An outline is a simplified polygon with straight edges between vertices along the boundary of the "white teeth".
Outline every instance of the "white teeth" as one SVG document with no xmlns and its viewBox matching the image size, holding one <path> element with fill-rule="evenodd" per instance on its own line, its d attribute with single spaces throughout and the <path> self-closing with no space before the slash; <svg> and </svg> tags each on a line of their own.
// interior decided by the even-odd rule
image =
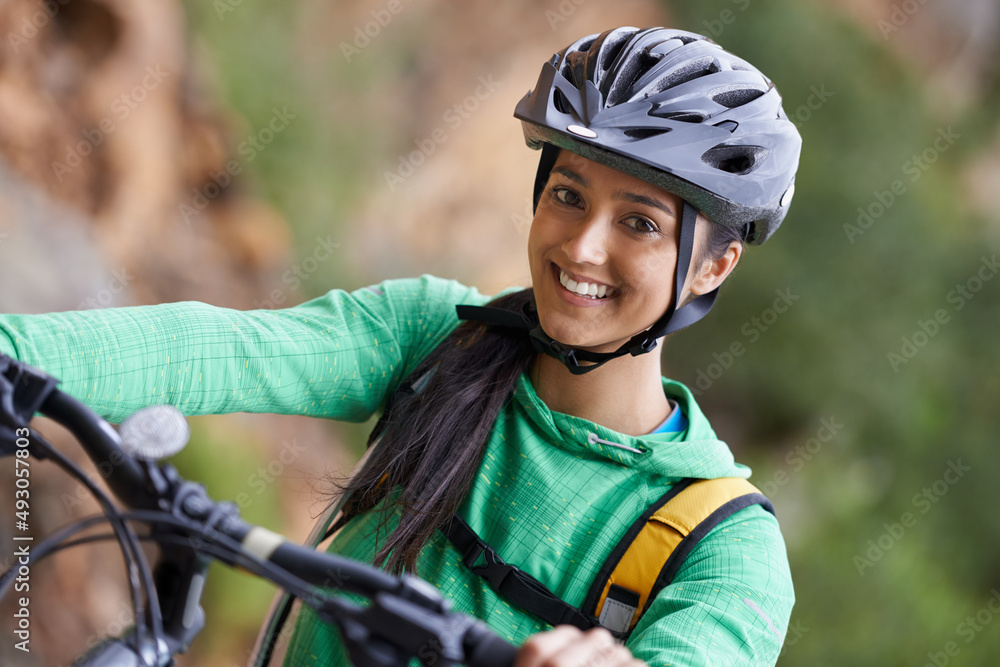
<svg viewBox="0 0 1000 667">
<path fill-rule="evenodd" d="M 614 289 L 604 285 L 600 285 L 582 282 L 577 282 L 570 278 L 564 271 L 560 270 L 559 277 L 559 281 L 567 290 L 583 296 L 588 296 L 592 298 L 604 298 L 612 293 Z"/>
</svg>

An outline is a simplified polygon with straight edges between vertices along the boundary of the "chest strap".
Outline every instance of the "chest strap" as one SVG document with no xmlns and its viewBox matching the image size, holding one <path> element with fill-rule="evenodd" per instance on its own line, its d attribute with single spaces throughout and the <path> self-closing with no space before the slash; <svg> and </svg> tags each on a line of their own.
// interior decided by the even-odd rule
<svg viewBox="0 0 1000 667">
<path fill-rule="evenodd" d="M 503 561 L 489 545 L 485 543 L 465 521 L 456 514 L 449 525 L 443 529 L 450 542 L 462 556 L 464 564 L 475 574 L 487 580 L 494 591 L 507 601 L 535 615 L 551 625 L 569 624 L 584 630 L 597 626 L 597 618 L 589 618 L 578 609 L 566 603 L 535 578 L 516 567 Z"/>
</svg>

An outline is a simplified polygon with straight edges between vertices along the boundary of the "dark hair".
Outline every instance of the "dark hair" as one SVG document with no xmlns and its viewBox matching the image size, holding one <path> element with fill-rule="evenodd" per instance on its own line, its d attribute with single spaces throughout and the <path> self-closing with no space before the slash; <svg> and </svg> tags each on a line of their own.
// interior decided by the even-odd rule
<svg viewBox="0 0 1000 667">
<path fill-rule="evenodd" d="M 736 242 L 743 246 L 745 239 L 745 228 L 729 226 L 714 222 L 700 214 L 699 219 L 704 219 L 708 224 L 708 234 L 706 246 L 699 258 L 702 261 L 711 261 L 722 257 L 732 242 Z"/>
<path fill-rule="evenodd" d="M 413 571 L 418 554 L 437 529 L 447 524 L 466 496 L 479 469 L 488 439 L 501 409 L 510 396 L 517 380 L 536 355 L 525 332 L 466 321 L 460 325 L 418 365 L 393 393 L 367 444 L 376 444 L 360 471 L 344 484 L 334 482 L 345 498 L 341 516 L 330 530 L 336 530 L 352 518 L 381 506 L 376 532 L 378 550 L 373 563 L 392 572 Z M 490 306 L 518 311 L 533 297 L 531 288 L 491 300 Z M 378 534 L 397 507 L 401 513 L 397 527 L 380 544 Z"/>
</svg>

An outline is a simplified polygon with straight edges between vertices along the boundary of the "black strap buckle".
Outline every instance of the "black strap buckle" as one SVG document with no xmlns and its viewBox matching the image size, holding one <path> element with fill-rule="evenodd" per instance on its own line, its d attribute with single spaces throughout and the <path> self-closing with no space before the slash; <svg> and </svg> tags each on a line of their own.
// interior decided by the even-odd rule
<svg viewBox="0 0 1000 667">
<path fill-rule="evenodd" d="M 515 572 L 519 572 L 519 568 L 504 562 L 491 547 L 482 543 L 477 543 L 470 553 L 465 556 L 463 562 L 473 573 L 488 580 L 492 588 L 499 592 L 501 586 L 508 576 Z M 475 565 L 481 555 L 486 561 L 484 565 Z"/>
<path fill-rule="evenodd" d="M 637 356 L 650 352 L 656 348 L 658 343 L 658 338 L 650 336 L 648 331 L 638 335 L 628 342 L 628 352 L 633 356 Z"/>
</svg>

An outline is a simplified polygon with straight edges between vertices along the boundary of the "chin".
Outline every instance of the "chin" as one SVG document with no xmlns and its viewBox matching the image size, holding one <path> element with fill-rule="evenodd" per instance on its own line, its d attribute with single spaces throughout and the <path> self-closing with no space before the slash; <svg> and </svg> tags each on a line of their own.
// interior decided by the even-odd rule
<svg viewBox="0 0 1000 667">
<path fill-rule="evenodd" d="M 566 327 L 546 321 L 546 318 L 540 317 L 542 330 L 552 338 L 566 346 L 597 352 L 615 351 L 625 341 L 623 340 L 617 342 L 595 337 L 592 332 L 580 331 L 578 327 Z"/>
</svg>

